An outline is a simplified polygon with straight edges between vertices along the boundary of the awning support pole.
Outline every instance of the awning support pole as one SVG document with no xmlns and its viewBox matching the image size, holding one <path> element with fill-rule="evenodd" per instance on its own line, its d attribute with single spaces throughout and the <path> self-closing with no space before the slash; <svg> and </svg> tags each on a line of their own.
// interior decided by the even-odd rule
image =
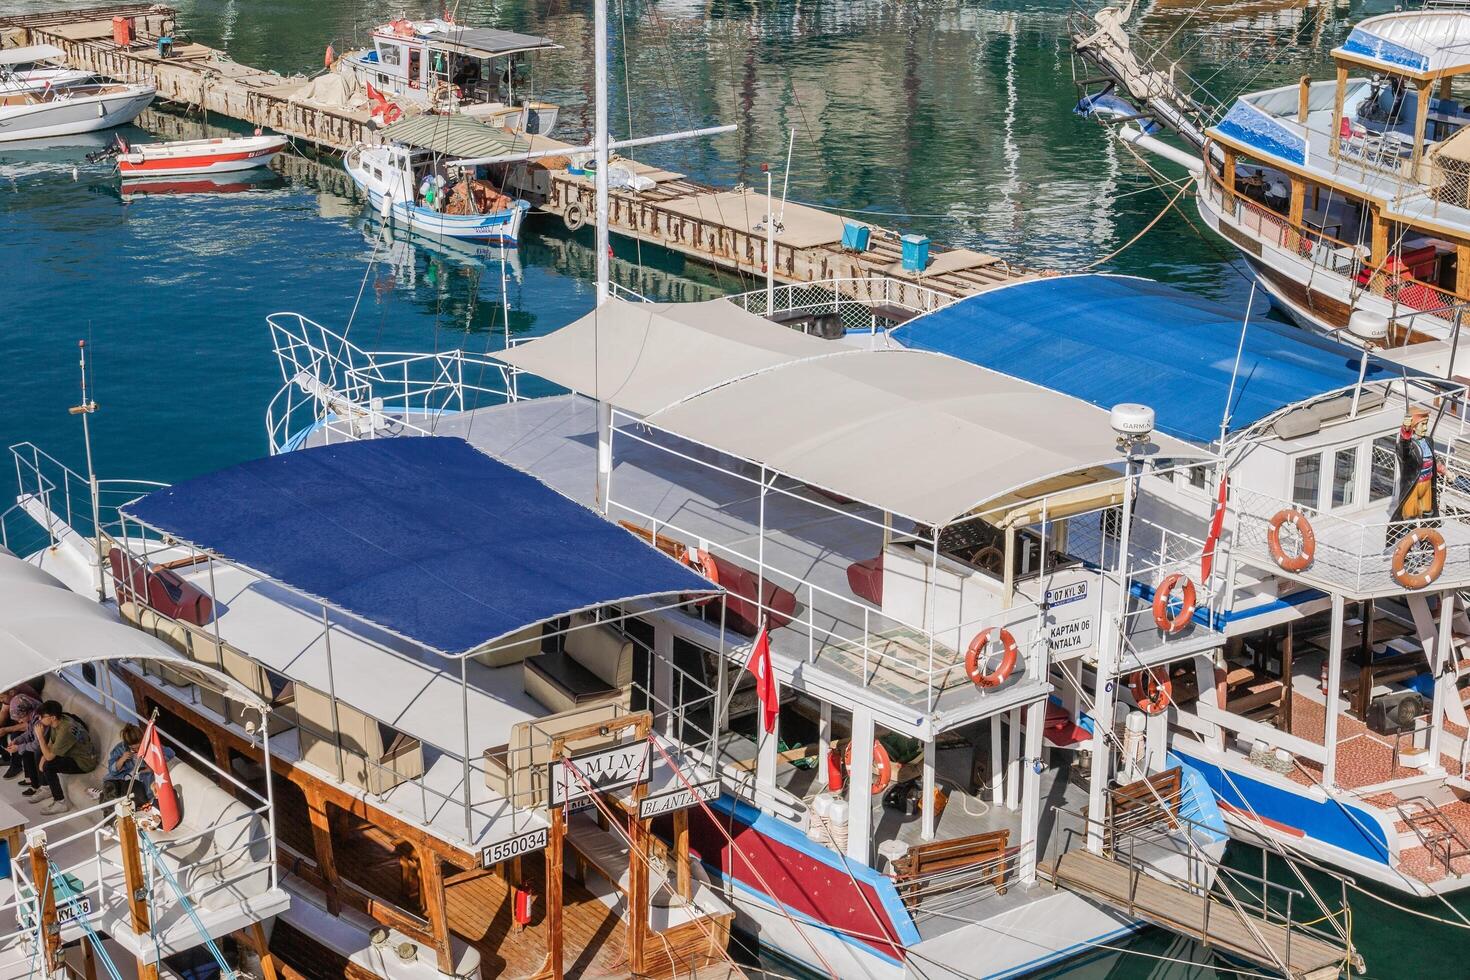
<svg viewBox="0 0 1470 980">
<path fill-rule="evenodd" d="M 342 752 L 339 712 L 335 687 L 334 669 L 330 635 L 330 624 L 327 606 L 322 605 L 323 635 L 326 657 L 334 742 L 337 776 L 338 782 L 345 782 L 344 767 Z"/>
<path fill-rule="evenodd" d="M 1328 669 L 1324 739 L 1325 757 L 1322 784 L 1329 792 L 1335 788 L 1336 752 L 1338 728 L 1338 719 L 1341 684 L 1341 670 L 1345 608 L 1345 601 L 1341 594 L 1335 592 L 1331 597 L 1330 640 L 1328 654 Z"/>
</svg>

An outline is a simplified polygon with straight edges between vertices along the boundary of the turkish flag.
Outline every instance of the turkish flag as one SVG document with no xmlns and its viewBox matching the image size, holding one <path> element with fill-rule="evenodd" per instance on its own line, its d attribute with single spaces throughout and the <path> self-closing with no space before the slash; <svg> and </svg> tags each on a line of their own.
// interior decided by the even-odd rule
<svg viewBox="0 0 1470 980">
<path fill-rule="evenodd" d="M 139 751 L 140 759 L 154 774 L 154 794 L 161 821 L 161 829 L 166 832 L 178 827 L 181 817 L 176 792 L 168 769 L 166 757 L 154 722 L 150 721 L 143 735 Z"/>
<path fill-rule="evenodd" d="M 779 694 L 771 663 L 768 631 L 763 625 L 746 665 L 755 679 L 756 693 L 761 705 L 763 729 L 767 734 L 774 733 L 779 705 Z"/>
<path fill-rule="evenodd" d="M 1201 582 L 1207 586 L 1213 569 L 1217 545 L 1222 532 L 1225 515 L 1228 490 L 1228 480 L 1222 472 L 1219 482 L 1218 496 L 1211 519 L 1202 555 L 1201 574 Z"/>
</svg>

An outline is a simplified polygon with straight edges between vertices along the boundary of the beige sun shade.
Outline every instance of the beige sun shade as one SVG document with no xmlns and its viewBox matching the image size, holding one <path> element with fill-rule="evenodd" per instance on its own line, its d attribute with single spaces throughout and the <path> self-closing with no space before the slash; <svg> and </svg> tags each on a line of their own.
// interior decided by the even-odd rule
<svg viewBox="0 0 1470 980">
<path fill-rule="evenodd" d="M 765 320 L 724 299 L 695 303 L 654 304 L 611 299 L 592 313 L 551 334 L 494 355 L 503 362 L 580 393 L 607 401 L 622 410 L 642 416 L 730 379 L 801 358 L 828 354 L 838 348 L 832 343 Z"/>
<path fill-rule="evenodd" d="M 942 525 L 1017 488 L 1029 487 L 1048 477 L 1119 459 L 1107 412 L 1073 398 L 939 354 L 906 350 L 853 350 L 787 364 L 722 385 L 649 416 L 650 422 L 672 433 L 764 465 L 802 481 L 929 525 Z M 1156 433 L 1155 455 L 1195 459 L 1201 451 L 1175 439 Z"/>
</svg>

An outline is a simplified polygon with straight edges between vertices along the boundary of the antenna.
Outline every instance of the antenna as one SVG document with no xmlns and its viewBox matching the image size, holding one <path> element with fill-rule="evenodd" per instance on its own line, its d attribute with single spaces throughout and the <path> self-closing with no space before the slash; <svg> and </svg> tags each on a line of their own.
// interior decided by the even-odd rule
<svg viewBox="0 0 1470 980">
<path fill-rule="evenodd" d="M 1242 325 L 1236 355 L 1222 415 L 1220 430 L 1220 449 L 1223 454 L 1232 411 L 1233 395 L 1243 353 L 1243 347 L 1253 307 L 1254 298 L 1256 294 L 1257 284 L 1253 281 Z"/>
<path fill-rule="evenodd" d="M 86 340 L 78 340 L 81 400 L 79 404 L 69 408 L 69 414 L 81 416 L 93 525 L 94 543 L 97 555 L 96 570 L 96 584 L 99 602 L 106 599 L 103 567 L 103 543 L 100 519 L 99 489 L 94 465 L 90 435 L 89 416 L 97 411 L 97 403 L 89 399 L 88 382 Z"/>
</svg>

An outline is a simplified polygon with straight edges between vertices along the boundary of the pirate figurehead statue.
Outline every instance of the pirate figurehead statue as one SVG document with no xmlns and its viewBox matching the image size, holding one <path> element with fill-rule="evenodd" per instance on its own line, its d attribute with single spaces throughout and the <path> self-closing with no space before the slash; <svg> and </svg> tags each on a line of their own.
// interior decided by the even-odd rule
<svg viewBox="0 0 1470 980">
<path fill-rule="evenodd" d="M 1398 437 L 1397 452 L 1399 463 L 1398 492 L 1392 516 L 1394 521 L 1410 521 L 1438 518 L 1437 476 L 1444 466 L 1437 459 L 1429 433 L 1429 413 L 1422 409 L 1413 409 L 1405 417 Z"/>
</svg>

